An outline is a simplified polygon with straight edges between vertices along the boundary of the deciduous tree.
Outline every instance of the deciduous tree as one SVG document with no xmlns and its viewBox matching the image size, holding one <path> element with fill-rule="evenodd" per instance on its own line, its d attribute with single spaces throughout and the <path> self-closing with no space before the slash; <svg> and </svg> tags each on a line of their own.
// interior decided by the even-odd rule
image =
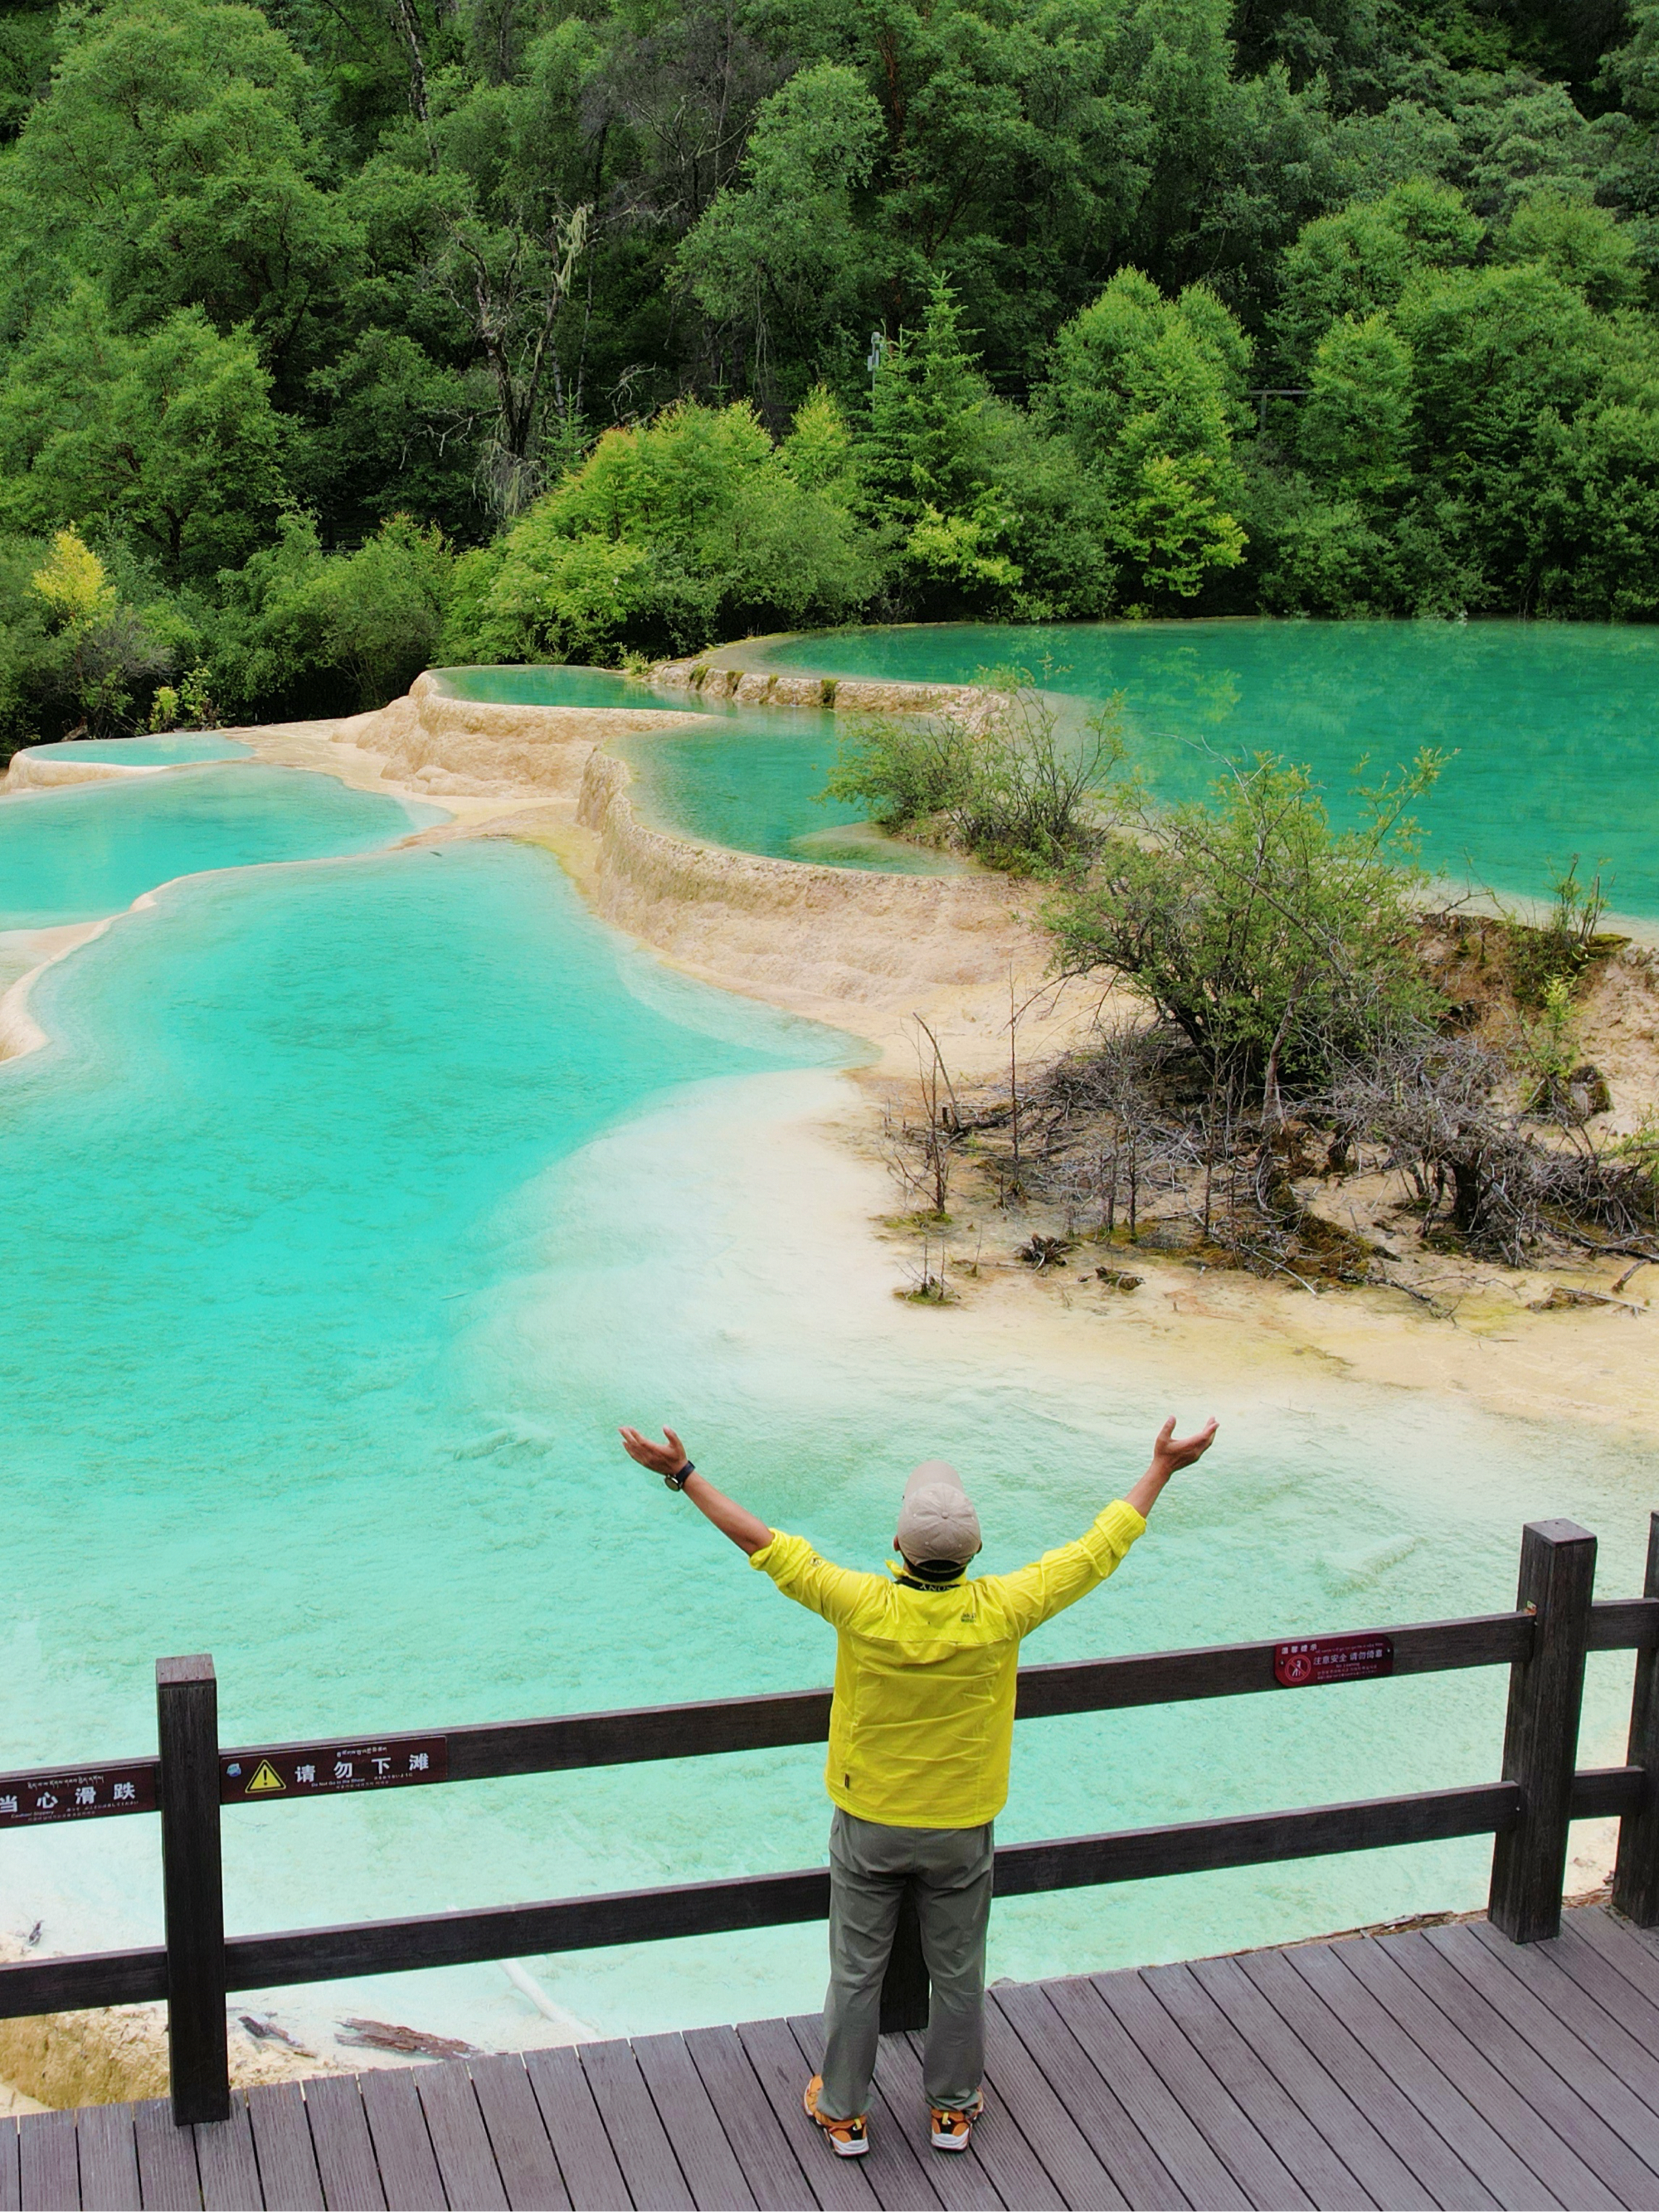
<svg viewBox="0 0 1659 2212">
<path fill-rule="evenodd" d="M 269 377 L 249 332 L 219 333 L 199 307 L 177 310 L 151 332 L 129 337 L 114 327 L 106 304 L 90 283 L 82 283 L 56 310 L 40 319 L 15 355 L 0 392 L 0 458 L 10 513 L 27 527 L 77 522 L 98 516 L 119 517 L 154 550 L 171 580 L 205 577 L 248 552 L 267 532 L 283 499 L 281 423 L 270 404 Z"/>
</svg>

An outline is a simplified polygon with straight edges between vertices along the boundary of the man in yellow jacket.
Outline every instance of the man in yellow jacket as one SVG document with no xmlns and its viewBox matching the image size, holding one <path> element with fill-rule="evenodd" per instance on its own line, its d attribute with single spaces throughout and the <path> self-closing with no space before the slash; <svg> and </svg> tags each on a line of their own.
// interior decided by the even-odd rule
<svg viewBox="0 0 1659 2212">
<path fill-rule="evenodd" d="M 628 1454 L 682 1492 L 792 1599 L 823 1616 L 838 1632 L 825 1785 L 836 1808 L 831 1831 L 830 1972 L 823 2071 L 806 2085 L 805 2108 L 840 2156 L 868 2150 L 867 2100 L 878 2047 L 880 1993 L 906 1885 L 915 1893 L 932 1995 L 923 2070 L 935 2148 L 963 2151 L 982 2107 L 984 1955 L 994 1869 L 993 1820 L 1006 1800 L 1020 1639 L 1115 1571 L 1167 1481 L 1209 1449 L 1217 1424 L 1176 1440 L 1171 1418 L 1158 1433 L 1149 1468 L 1124 1498 L 1108 1505 L 1082 1537 L 1012 1574 L 968 1578 L 965 1569 L 981 1547 L 979 1522 L 954 1468 L 937 1460 L 916 1467 L 906 1485 L 888 1576 L 856 1572 L 828 1563 L 802 1538 L 772 1529 L 698 1474 L 672 1428 L 660 1446 L 629 1426 L 619 1431 Z"/>
</svg>

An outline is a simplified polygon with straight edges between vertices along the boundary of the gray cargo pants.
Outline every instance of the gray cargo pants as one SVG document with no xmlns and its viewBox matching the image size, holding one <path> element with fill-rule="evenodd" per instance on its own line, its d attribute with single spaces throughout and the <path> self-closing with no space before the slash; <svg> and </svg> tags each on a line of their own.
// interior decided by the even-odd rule
<svg viewBox="0 0 1659 2212">
<path fill-rule="evenodd" d="M 961 2110 L 971 2106 L 982 2084 L 986 1937 L 993 1883 L 993 1825 L 967 1829 L 927 1829 L 890 1826 L 865 1821 L 836 1808 L 830 1835 L 830 1984 L 824 2010 L 825 2043 L 818 2110 L 828 2118 L 846 2118 L 866 2113 L 878 2047 L 880 1994 L 906 1881 L 913 1885 L 932 1992 L 924 2062 L 924 2088 L 930 2105 Z"/>
</svg>

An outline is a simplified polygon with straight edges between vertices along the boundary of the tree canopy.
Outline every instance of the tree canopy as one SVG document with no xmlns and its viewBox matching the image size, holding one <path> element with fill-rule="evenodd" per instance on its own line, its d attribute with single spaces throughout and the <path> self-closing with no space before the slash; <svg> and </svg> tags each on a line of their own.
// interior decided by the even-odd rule
<svg viewBox="0 0 1659 2212">
<path fill-rule="evenodd" d="M 696 645 L 728 627 L 783 621 L 1258 611 L 1651 619 L 1659 608 L 1659 1 L 1424 0 L 28 0 L 0 15 L 0 744 L 74 722 L 81 709 L 21 675 L 40 618 L 27 586 L 58 531 L 78 531 L 180 679 L 199 662 L 248 713 L 367 696 L 404 668 L 416 637 L 479 653 L 594 653 Z M 323 574 L 332 615 L 296 623 L 284 584 L 294 565 Z M 381 645 L 389 592 L 411 626 L 396 652 Z"/>
</svg>

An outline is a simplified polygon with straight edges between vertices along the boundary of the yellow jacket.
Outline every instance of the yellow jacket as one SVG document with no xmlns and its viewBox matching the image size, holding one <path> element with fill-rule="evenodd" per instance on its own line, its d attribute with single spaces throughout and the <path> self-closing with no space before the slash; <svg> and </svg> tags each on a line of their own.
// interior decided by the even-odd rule
<svg viewBox="0 0 1659 2212">
<path fill-rule="evenodd" d="M 823 1560 L 803 1538 L 775 1531 L 750 1564 L 770 1576 L 783 1593 L 834 1625 L 839 1636 L 825 1781 L 833 1802 L 857 1818 L 888 1826 L 939 1828 L 976 1827 L 992 1820 L 1006 1800 L 1020 1638 L 1092 1589 L 1114 1571 L 1146 1524 L 1133 1506 L 1118 1500 L 1103 1510 L 1085 1535 L 1012 1574 L 963 1579 L 939 1588 L 852 1571 Z"/>
</svg>

